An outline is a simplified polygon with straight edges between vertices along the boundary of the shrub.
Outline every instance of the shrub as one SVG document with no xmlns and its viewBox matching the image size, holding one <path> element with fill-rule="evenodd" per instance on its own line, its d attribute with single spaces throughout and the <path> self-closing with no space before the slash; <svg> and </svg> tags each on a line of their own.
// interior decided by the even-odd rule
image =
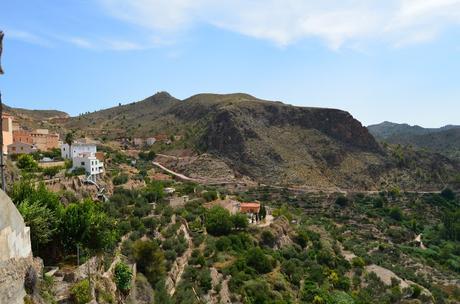
<svg viewBox="0 0 460 304">
<path fill-rule="evenodd" d="M 257 247 L 251 249 L 247 252 L 246 259 L 246 264 L 254 269 L 259 273 L 262 274 L 270 272 L 272 269 L 272 265 L 270 259 L 264 254 L 263 250 Z"/>
<path fill-rule="evenodd" d="M 131 288 L 132 272 L 128 265 L 122 262 L 120 262 L 116 264 L 114 271 L 114 279 L 117 287 L 122 293 L 126 294 L 130 289 Z"/>
<path fill-rule="evenodd" d="M 359 257 L 354 257 L 352 260 L 352 266 L 356 268 L 363 268 L 365 266 L 365 262 L 363 258 Z"/>
<path fill-rule="evenodd" d="M 128 175 L 124 174 L 119 174 L 118 176 L 114 177 L 112 181 L 114 185 L 121 185 L 127 183 L 129 178 Z"/>
<path fill-rule="evenodd" d="M 17 166 L 20 169 L 22 169 L 29 172 L 34 171 L 38 169 L 38 164 L 31 155 L 23 154 L 18 157 Z"/>
<path fill-rule="evenodd" d="M 444 199 L 449 200 L 454 200 L 456 196 L 452 189 L 448 188 L 446 188 L 442 190 L 441 195 Z"/>
<path fill-rule="evenodd" d="M 70 291 L 70 294 L 72 299 L 75 304 L 85 304 L 90 302 L 92 298 L 91 293 L 90 287 L 88 278 L 79 282 L 75 283 L 72 287 Z"/>
<path fill-rule="evenodd" d="M 344 207 L 348 205 L 349 203 L 349 199 L 346 197 L 342 195 L 338 197 L 337 197 L 336 201 L 334 202 L 338 205 L 342 207 Z"/>
<path fill-rule="evenodd" d="M 211 191 L 207 191 L 202 194 L 203 198 L 208 202 L 216 200 L 218 197 L 217 192 L 213 190 Z"/>
<path fill-rule="evenodd" d="M 62 168 L 59 166 L 55 166 L 51 167 L 48 167 L 43 169 L 43 173 L 44 175 L 49 177 L 50 178 L 54 177 Z"/>
<path fill-rule="evenodd" d="M 79 168 L 76 168 L 72 170 L 72 174 L 76 176 L 83 175 L 87 174 L 86 173 L 86 172 L 85 168 L 81 167 L 77 167 Z"/>
<path fill-rule="evenodd" d="M 235 229 L 246 229 L 248 226 L 248 219 L 246 215 L 241 213 L 238 213 L 234 215 L 233 214 L 232 219 L 233 225 Z"/>
<path fill-rule="evenodd" d="M 269 247 L 273 247 L 275 243 L 276 239 L 272 232 L 268 230 L 264 230 L 261 235 L 261 240 L 262 244 Z"/>
<path fill-rule="evenodd" d="M 392 208 L 391 207 L 389 214 L 391 218 L 397 221 L 401 221 L 403 218 L 403 214 L 400 208 L 396 207 Z"/>
</svg>

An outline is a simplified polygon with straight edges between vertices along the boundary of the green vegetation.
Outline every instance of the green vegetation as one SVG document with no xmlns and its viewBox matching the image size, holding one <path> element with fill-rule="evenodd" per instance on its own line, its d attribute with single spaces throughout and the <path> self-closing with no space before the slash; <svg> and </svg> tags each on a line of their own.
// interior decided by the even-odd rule
<svg viewBox="0 0 460 304">
<path fill-rule="evenodd" d="M 24 154 L 22 154 L 18 156 L 17 164 L 16 164 L 18 168 L 28 172 L 32 172 L 38 170 L 38 164 L 34 159 L 32 155 Z"/>
<path fill-rule="evenodd" d="M 132 272 L 129 266 L 122 262 L 120 262 L 116 264 L 114 271 L 114 280 L 119 291 L 123 293 L 123 294 L 127 294 L 131 288 L 132 274 Z"/>
<path fill-rule="evenodd" d="M 90 282 L 86 279 L 77 283 L 73 286 L 72 287 L 70 291 L 71 297 L 74 303 L 77 304 L 85 304 L 90 302 L 92 298 L 89 283 Z"/>
</svg>

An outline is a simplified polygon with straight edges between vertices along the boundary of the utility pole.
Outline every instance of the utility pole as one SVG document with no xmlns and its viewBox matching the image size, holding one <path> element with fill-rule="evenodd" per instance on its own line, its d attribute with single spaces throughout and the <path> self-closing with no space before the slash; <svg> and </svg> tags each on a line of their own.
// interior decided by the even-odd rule
<svg viewBox="0 0 460 304">
<path fill-rule="evenodd" d="M 3 147 L 4 149 L 3 140 L 3 106 L 1 98 L 1 91 L 0 94 L 0 117 L 2 128 L 2 132 L 0 132 L 0 151 L 1 149 L 0 158 L 0 169 L 2 188 L 3 191 L 6 192 L 6 188 L 5 171 L 4 158 Z M 3 75 L 4 73 L 1 67 L 1 58 L 3 47 L 3 43 L 2 45 L 4 35 L 3 31 L 0 31 L 0 75 Z"/>
</svg>

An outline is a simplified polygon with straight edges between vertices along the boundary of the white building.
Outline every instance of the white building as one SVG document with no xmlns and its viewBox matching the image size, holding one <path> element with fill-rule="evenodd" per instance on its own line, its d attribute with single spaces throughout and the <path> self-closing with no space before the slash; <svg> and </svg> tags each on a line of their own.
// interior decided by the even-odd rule
<svg viewBox="0 0 460 304">
<path fill-rule="evenodd" d="M 72 156 L 77 156 L 81 154 L 85 154 L 85 153 L 93 155 L 97 152 L 97 148 L 96 143 L 92 142 L 88 140 L 81 140 L 74 142 L 71 146 L 71 147 L 66 143 L 61 145 L 61 154 L 62 158 L 67 159 L 71 159 L 74 157 Z M 71 149 L 72 151 L 69 150 Z"/>
<path fill-rule="evenodd" d="M 84 168 L 87 174 L 91 180 L 96 181 L 98 177 L 100 177 L 104 172 L 104 165 L 102 161 L 98 160 L 96 156 L 93 154 L 87 153 L 83 153 L 73 157 L 73 165 L 72 170 L 79 168 Z"/>
<path fill-rule="evenodd" d="M 65 159 L 72 159 L 73 163 L 72 171 L 78 168 L 84 168 L 86 173 L 91 180 L 96 181 L 98 177 L 104 173 L 104 164 L 101 157 L 100 160 L 97 156 L 97 147 L 96 142 L 89 139 L 81 139 L 74 142 L 70 147 L 66 143 L 61 145 L 61 156 Z"/>
</svg>

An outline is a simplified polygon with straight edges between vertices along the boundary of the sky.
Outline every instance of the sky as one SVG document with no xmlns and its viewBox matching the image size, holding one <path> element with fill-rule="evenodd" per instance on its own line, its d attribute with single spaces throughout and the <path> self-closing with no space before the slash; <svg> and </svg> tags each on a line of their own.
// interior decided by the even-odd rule
<svg viewBox="0 0 460 304">
<path fill-rule="evenodd" d="M 74 115 L 140 100 L 159 91 L 166 91 L 180 100 L 199 93 L 224 93 L 245 92 L 262 99 L 282 101 L 293 105 L 336 108 L 348 111 L 365 125 L 389 121 L 433 127 L 460 123 L 460 0 L 147 0 L 2 0 L 0 15 L 0 29 L 5 32 L 2 61 L 5 74 L 0 77 L 0 86 L 3 102 L 10 106 L 34 109 L 59 109 Z"/>
</svg>

